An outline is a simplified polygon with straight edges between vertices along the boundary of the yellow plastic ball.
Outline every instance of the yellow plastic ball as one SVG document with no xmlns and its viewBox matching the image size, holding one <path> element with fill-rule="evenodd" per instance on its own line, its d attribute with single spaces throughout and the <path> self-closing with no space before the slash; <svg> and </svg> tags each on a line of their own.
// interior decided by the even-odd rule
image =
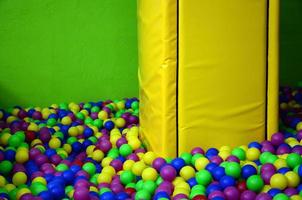
<svg viewBox="0 0 302 200">
<path fill-rule="evenodd" d="M 97 178 L 98 183 L 111 183 L 112 179 L 112 176 L 110 174 L 102 172 Z"/>
<path fill-rule="evenodd" d="M 43 185 L 47 185 L 47 180 L 46 182 L 45 178 L 41 177 L 37 177 L 33 179 L 32 182 L 33 183 L 37 183 L 35 182 L 42 183 Z"/>
<path fill-rule="evenodd" d="M 121 128 L 125 126 L 126 122 L 123 118 L 117 118 L 115 121 L 116 126 L 119 128 Z"/>
<path fill-rule="evenodd" d="M 63 145 L 63 148 L 68 154 L 71 153 L 72 149 L 71 145 L 66 143 Z"/>
<path fill-rule="evenodd" d="M 274 174 L 271 178 L 270 180 L 270 184 L 272 188 L 276 188 L 282 190 L 283 190 L 287 187 L 288 183 L 287 179 L 283 174 L 277 173 L 278 174 Z"/>
<path fill-rule="evenodd" d="M 248 150 L 247 148 L 246 155 L 247 160 L 252 161 L 259 159 L 260 154 L 261 154 L 260 150 L 256 148 L 249 148 Z"/>
<path fill-rule="evenodd" d="M 300 178 L 298 174 L 292 171 L 288 171 L 290 172 L 285 173 L 285 177 L 287 178 L 288 187 L 297 187 L 300 182 Z"/>
<path fill-rule="evenodd" d="M 195 168 L 198 170 L 204 169 L 209 162 L 209 160 L 207 158 L 203 157 L 199 158 L 195 161 Z"/>
<path fill-rule="evenodd" d="M 173 195 L 171 196 L 176 196 L 178 194 L 184 194 L 188 196 L 189 196 L 189 191 L 184 189 L 177 189 L 176 191 L 176 188 L 173 192 Z"/>
<path fill-rule="evenodd" d="M 95 161 L 100 162 L 104 157 L 104 153 L 100 150 L 95 150 L 92 154 L 93 161 L 94 159 Z"/>
<path fill-rule="evenodd" d="M 31 131 L 35 131 L 35 132 L 39 131 L 39 129 L 38 125 L 34 123 L 30 123 L 28 127 L 28 130 Z"/>
<path fill-rule="evenodd" d="M 182 182 L 185 182 L 185 179 L 179 176 L 175 178 L 172 183 L 173 183 L 174 186 Z"/>
<path fill-rule="evenodd" d="M 182 168 L 181 168 L 180 172 L 180 176 L 184 178 L 186 180 L 187 180 L 195 176 L 195 172 L 194 168 L 193 168 L 190 166 L 186 166 Z"/>
<path fill-rule="evenodd" d="M 102 160 L 102 164 L 101 162 L 102 167 L 109 166 L 111 162 L 113 159 L 110 157 L 106 157 Z"/>
<path fill-rule="evenodd" d="M 12 183 L 17 186 L 21 185 L 26 183 L 27 179 L 27 175 L 23 172 L 17 172 L 13 175 L 12 179 Z"/>
<path fill-rule="evenodd" d="M 135 174 L 137 176 L 141 176 L 144 169 L 147 167 L 144 162 L 140 161 L 139 162 L 135 162 L 132 167 L 132 171 L 134 175 Z"/>
<path fill-rule="evenodd" d="M 112 166 L 105 166 L 102 171 L 102 173 L 106 173 L 111 175 L 111 176 L 115 175 L 116 171 L 115 170 Z"/>
<path fill-rule="evenodd" d="M 123 164 L 123 169 L 126 170 L 131 170 L 132 166 L 134 165 L 135 161 L 131 160 L 126 160 Z"/>
<path fill-rule="evenodd" d="M 75 137 L 79 135 L 79 129 L 76 127 L 71 127 L 68 129 L 68 133 L 70 136 L 74 136 Z"/>
<path fill-rule="evenodd" d="M 0 137 L 0 143 L 1 145 L 5 145 L 5 147 L 8 143 L 8 141 L 11 136 L 11 134 L 9 133 L 3 133 Z"/>
<path fill-rule="evenodd" d="M 74 191 L 74 189 L 70 190 L 67 194 L 67 196 L 71 199 L 73 199 Z"/>
<path fill-rule="evenodd" d="M 153 161 L 156 157 L 156 154 L 153 152 L 149 151 L 145 153 L 143 157 L 143 161 L 148 165 L 151 165 Z"/>
<path fill-rule="evenodd" d="M 68 116 L 66 116 L 62 118 L 61 123 L 64 125 L 70 125 L 72 122 L 71 118 Z"/>
<path fill-rule="evenodd" d="M 106 120 L 108 117 L 108 113 L 107 112 L 102 110 L 102 112 L 101 110 L 98 114 L 98 118 L 102 120 Z"/>
<path fill-rule="evenodd" d="M 294 195 L 290 197 L 290 200 L 302 200 L 302 197 L 298 195 Z"/>
<path fill-rule="evenodd" d="M 298 131 L 302 130 L 302 122 L 299 122 L 296 126 L 296 130 Z"/>
<path fill-rule="evenodd" d="M 3 188 L 4 187 L 6 183 L 6 179 L 2 176 L 0 174 L 0 188 Z"/>
<path fill-rule="evenodd" d="M 24 194 L 28 194 L 32 192 L 27 188 L 21 188 L 17 193 L 16 197 L 18 198 L 16 199 L 20 199 Z"/>
<path fill-rule="evenodd" d="M 61 146 L 61 142 L 60 139 L 59 139 L 55 137 L 54 137 L 50 139 L 49 143 L 49 147 L 53 149 L 59 148 Z"/>
<path fill-rule="evenodd" d="M 147 167 L 149 168 L 144 169 L 142 173 L 142 179 L 145 181 L 149 180 L 154 181 L 157 179 L 158 175 L 157 171 L 153 168 L 151 167 Z"/>
<path fill-rule="evenodd" d="M 11 123 L 16 120 L 18 119 L 14 116 L 9 116 L 8 118 L 7 116 L 6 122 L 10 124 Z"/>
<path fill-rule="evenodd" d="M 230 152 L 231 151 L 231 147 L 229 146 L 223 146 L 218 150 L 221 151 L 229 151 Z"/>
<path fill-rule="evenodd" d="M 91 145 L 86 148 L 86 153 L 89 157 L 90 154 L 91 156 L 95 148 L 95 145 Z"/>
<path fill-rule="evenodd" d="M 139 139 L 133 139 L 128 142 L 128 143 L 132 148 L 134 150 L 138 149 L 141 145 L 141 143 Z"/>
<path fill-rule="evenodd" d="M 218 155 L 224 160 L 225 160 L 230 156 L 230 152 L 228 151 L 220 151 Z"/>
<path fill-rule="evenodd" d="M 22 163 L 20 164 L 27 162 L 29 159 L 29 154 L 28 150 L 18 149 L 16 152 L 15 158 L 17 163 Z"/>
<path fill-rule="evenodd" d="M 96 192 L 98 193 L 100 191 L 94 186 L 90 186 L 89 189 L 89 191 Z"/>
<path fill-rule="evenodd" d="M 262 192 L 267 193 L 271 188 L 271 186 L 269 185 L 264 185 L 264 186 L 261 191 Z"/>
<path fill-rule="evenodd" d="M 180 189 L 184 189 L 189 191 L 190 189 L 190 185 L 187 183 L 183 181 L 184 182 L 179 182 L 179 183 L 175 185 L 175 190 Z"/>
<path fill-rule="evenodd" d="M 16 186 L 10 183 L 8 184 L 7 184 L 3 187 L 9 192 L 16 188 Z"/>
<path fill-rule="evenodd" d="M 285 159 L 279 158 L 274 162 L 274 166 L 278 169 L 285 167 L 287 167 L 287 164 Z"/>
</svg>

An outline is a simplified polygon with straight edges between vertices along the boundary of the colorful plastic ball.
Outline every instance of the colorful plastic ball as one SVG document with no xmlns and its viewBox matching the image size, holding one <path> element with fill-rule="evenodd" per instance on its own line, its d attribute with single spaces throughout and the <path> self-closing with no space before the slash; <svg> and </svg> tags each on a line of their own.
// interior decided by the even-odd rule
<svg viewBox="0 0 302 200">
<path fill-rule="evenodd" d="M 240 197 L 240 193 L 236 187 L 232 186 L 228 187 L 224 189 L 224 194 L 226 198 L 226 199 L 233 200 L 239 200 Z"/>
<path fill-rule="evenodd" d="M 61 142 L 60 139 L 59 139 L 55 137 L 54 136 L 51 140 L 50 138 L 49 144 L 48 144 L 50 148 L 51 148 L 55 149 L 60 147 L 61 146 Z"/>
<path fill-rule="evenodd" d="M 229 176 L 225 175 L 227 176 L 223 176 L 219 181 L 220 185 L 223 189 L 230 186 L 234 186 L 236 183 L 235 179 L 233 177 Z"/>
<path fill-rule="evenodd" d="M 120 176 L 120 179 L 122 184 L 126 185 L 134 181 L 135 179 L 135 175 L 129 170 L 125 170 L 127 171 L 123 171 Z"/>
<path fill-rule="evenodd" d="M 239 148 L 234 148 L 231 153 L 231 154 L 235 156 L 239 159 L 241 160 L 245 160 L 246 156 L 246 155 L 245 151 L 241 148 L 237 147 Z"/>
<path fill-rule="evenodd" d="M 149 167 L 145 169 L 144 169 L 142 173 L 142 179 L 146 181 L 148 180 L 155 181 L 157 179 L 158 175 L 157 171 L 153 168 Z"/>
<path fill-rule="evenodd" d="M 115 199 L 115 196 L 112 192 L 108 191 L 103 193 L 100 195 L 100 200 L 111 200 Z"/>
<path fill-rule="evenodd" d="M 251 176 L 257 174 L 257 170 L 254 166 L 250 165 L 246 165 L 242 167 L 241 174 L 242 178 L 246 179 Z"/>
<path fill-rule="evenodd" d="M 105 128 L 110 131 L 111 130 L 115 127 L 115 126 L 114 122 L 113 122 L 109 120 L 105 122 L 104 125 Z"/>
<path fill-rule="evenodd" d="M 151 165 L 152 163 L 156 158 L 156 154 L 153 152 L 149 151 L 145 153 L 143 157 L 143 161 L 148 165 Z"/>
<path fill-rule="evenodd" d="M 27 175 L 23 172 L 18 172 L 14 174 L 12 178 L 12 181 L 14 185 L 18 186 L 26 183 L 27 179 Z"/>
<path fill-rule="evenodd" d="M 201 185 L 206 186 L 212 181 L 212 178 L 211 173 L 206 170 L 201 170 L 197 172 L 196 175 L 196 179 L 197 183 Z"/>
<path fill-rule="evenodd" d="M 116 194 L 115 198 L 118 200 L 123 200 L 129 198 L 129 195 L 125 192 L 120 192 Z"/>
<path fill-rule="evenodd" d="M 274 200 L 289 200 L 290 199 L 286 194 L 280 193 L 276 195 L 275 195 L 273 199 Z"/>
<path fill-rule="evenodd" d="M 203 157 L 199 158 L 195 161 L 195 168 L 198 170 L 206 169 L 204 168 L 209 164 L 209 160 L 207 158 Z"/>
<path fill-rule="evenodd" d="M 95 175 L 96 169 L 96 168 L 94 164 L 90 162 L 85 163 L 82 167 L 83 169 L 83 170 L 87 172 L 91 177 L 94 173 Z"/>
<path fill-rule="evenodd" d="M 300 178 L 298 174 L 292 171 L 288 171 L 290 172 L 285 173 L 285 177 L 287 178 L 288 187 L 292 187 L 293 188 L 297 187 L 300 182 Z"/>
<path fill-rule="evenodd" d="M 286 159 L 287 165 L 291 168 L 293 169 L 294 168 L 302 163 L 302 159 L 301 155 L 300 155 L 296 153 L 292 153 L 288 155 Z"/>
<path fill-rule="evenodd" d="M 187 180 L 195 176 L 195 171 L 193 167 L 189 166 L 184 166 L 180 171 L 179 173 L 181 177 L 185 179 L 186 180 Z"/>
<path fill-rule="evenodd" d="M 156 158 L 155 158 L 152 163 L 152 167 L 156 169 L 158 171 L 160 171 L 161 167 L 165 165 L 166 163 L 165 159 L 164 159 L 160 157 Z"/>
<path fill-rule="evenodd" d="M 278 174 L 275 174 L 271 177 L 270 182 L 270 184 L 272 188 L 276 188 L 282 190 L 283 190 L 287 187 L 288 183 L 286 176 L 282 175 L 284 174 L 276 173 Z"/>
<path fill-rule="evenodd" d="M 147 200 L 151 199 L 151 195 L 150 194 L 147 190 L 143 189 L 143 190 L 138 191 L 135 196 L 135 200 Z"/>
<path fill-rule="evenodd" d="M 252 191 L 257 192 L 261 191 L 261 189 L 262 189 L 264 185 L 264 181 L 262 179 L 260 175 L 254 175 L 250 176 L 247 180 L 246 185 L 247 183 L 247 188 Z"/>
<path fill-rule="evenodd" d="M 12 170 L 13 166 L 13 165 L 10 161 L 4 160 L 5 161 L 1 161 L 0 164 L 0 173 L 6 175 Z"/>
<path fill-rule="evenodd" d="M 135 174 L 137 176 L 141 176 L 144 169 L 147 167 L 143 161 L 139 161 L 139 162 L 134 163 L 132 167 L 132 171 L 134 175 Z"/>
<path fill-rule="evenodd" d="M 177 170 L 178 173 L 181 169 L 182 168 L 186 165 L 185 160 L 182 158 L 176 158 L 171 161 L 171 165 Z M 301 173 L 302 171 L 302 166 L 301 168 Z"/>
<path fill-rule="evenodd" d="M 280 133 L 277 133 L 273 134 L 271 138 L 271 142 L 274 146 L 278 146 L 282 144 L 284 142 L 284 138 L 285 139 L 283 134 L 279 132 Z"/>
<path fill-rule="evenodd" d="M 259 149 L 252 147 L 253 148 L 249 148 L 246 153 L 246 158 L 251 161 L 253 161 L 259 159 L 259 157 L 261 153 Z"/>
<path fill-rule="evenodd" d="M 227 163 L 227 164 L 225 168 L 225 172 L 226 174 L 235 178 L 239 178 L 241 173 L 241 168 L 239 163 L 234 162 L 231 162 Z"/>
<path fill-rule="evenodd" d="M 255 200 L 257 195 L 256 194 L 255 192 L 249 190 L 245 190 L 247 191 L 242 192 L 240 196 L 240 200 Z"/>
<path fill-rule="evenodd" d="M 131 146 L 128 144 L 123 144 L 119 149 L 120 154 L 125 157 L 131 154 L 133 150 Z"/>
<path fill-rule="evenodd" d="M 143 188 L 149 192 L 151 194 L 153 194 L 157 187 L 156 183 L 153 181 L 148 180 L 144 182 L 143 187 Z"/>
<path fill-rule="evenodd" d="M 212 175 L 215 180 L 219 181 L 222 177 L 226 175 L 225 173 L 225 169 L 223 167 L 219 166 L 213 170 Z"/>
<path fill-rule="evenodd" d="M 177 174 L 177 172 L 174 167 L 173 167 L 169 165 L 166 165 L 162 167 L 160 171 L 160 174 L 163 179 L 163 180 L 170 181 L 170 182 L 174 180 Z"/>
<path fill-rule="evenodd" d="M 187 165 L 189 165 L 191 163 L 192 155 L 189 153 L 185 152 L 181 154 L 180 157 L 184 160 Z"/>
</svg>

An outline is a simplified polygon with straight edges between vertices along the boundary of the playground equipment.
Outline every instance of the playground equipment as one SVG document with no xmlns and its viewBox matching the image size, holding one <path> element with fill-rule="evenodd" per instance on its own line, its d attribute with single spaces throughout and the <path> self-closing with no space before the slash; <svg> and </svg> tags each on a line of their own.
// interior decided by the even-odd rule
<svg viewBox="0 0 302 200">
<path fill-rule="evenodd" d="M 164 156 L 174 156 L 195 146 L 210 147 L 218 147 L 222 145 L 237 146 L 254 140 L 261 141 L 278 130 L 278 28 L 279 4 L 278 0 L 235 0 L 231 2 L 222 0 L 138 0 L 139 38 L 139 72 L 141 109 L 140 114 L 140 124 L 143 139 L 149 148 Z"/>
</svg>

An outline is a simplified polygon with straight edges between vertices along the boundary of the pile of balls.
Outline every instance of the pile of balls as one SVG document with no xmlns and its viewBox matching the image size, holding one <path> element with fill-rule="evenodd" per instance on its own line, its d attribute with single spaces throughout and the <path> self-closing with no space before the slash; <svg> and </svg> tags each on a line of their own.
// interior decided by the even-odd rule
<svg viewBox="0 0 302 200">
<path fill-rule="evenodd" d="M 36 199 L 52 200 L 63 199 L 88 200 L 88 199 L 113 200 L 133 199 L 140 200 L 179 200 L 183 199 L 204 200 L 255 200 L 302 200 L 302 186 L 301 182 L 302 172 L 302 89 L 280 88 L 280 132 L 273 134 L 269 140 L 261 142 L 254 142 L 234 148 L 223 146 L 219 149 L 213 148 L 205 150 L 199 147 L 193 148 L 191 152 L 185 152 L 176 158 L 165 158 L 159 157 L 153 152 L 147 151 L 139 135 L 139 104 L 138 99 L 134 98 L 120 100 L 84 103 L 55 104 L 45 108 L 23 108 L 17 106 L 9 110 L 0 110 L 0 199 L 19 199 L 23 200 Z"/>
</svg>

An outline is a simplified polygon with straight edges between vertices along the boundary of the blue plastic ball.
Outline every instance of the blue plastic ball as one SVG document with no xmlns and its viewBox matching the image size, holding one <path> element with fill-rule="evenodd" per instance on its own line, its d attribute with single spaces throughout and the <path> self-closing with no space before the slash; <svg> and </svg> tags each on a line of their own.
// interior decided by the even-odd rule
<svg viewBox="0 0 302 200">
<path fill-rule="evenodd" d="M 15 161 L 15 157 L 16 153 L 14 150 L 10 149 L 9 149 L 5 151 L 4 152 L 5 161 L 6 160 L 13 161 L 11 162 Z"/>
<path fill-rule="evenodd" d="M 186 163 L 185 163 L 184 159 L 180 158 L 176 158 L 171 161 L 171 165 L 174 167 L 177 172 L 179 172 L 180 171 L 182 167 L 184 167 Z"/>
<path fill-rule="evenodd" d="M 232 186 L 234 186 L 236 183 L 236 181 L 233 177 L 229 176 L 225 175 L 227 176 L 222 177 L 219 182 L 221 187 L 224 189 L 227 187 Z"/>
<path fill-rule="evenodd" d="M 262 147 L 262 145 L 260 143 L 256 142 L 253 142 L 249 143 L 248 147 L 250 148 L 254 148 L 261 149 Z"/>
<path fill-rule="evenodd" d="M 53 196 L 52 196 L 51 192 L 47 191 L 43 191 L 39 194 L 39 198 L 40 197 L 44 200 L 53 200 Z"/>
<path fill-rule="evenodd" d="M 196 180 L 197 179 L 193 177 L 193 178 L 188 179 L 187 182 L 190 186 L 191 188 L 196 185 L 198 184 Z"/>
<path fill-rule="evenodd" d="M 124 192 L 119 192 L 121 193 L 116 194 L 116 199 L 119 200 L 123 200 L 129 198 L 129 195 L 128 194 Z"/>
<path fill-rule="evenodd" d="M 222 191 L 222 187 L 218 184 L 216 183 L 212 183 L 214 184 L 210 184 L 206 189 L 206 194 L 208 195 L 214 191 L 218 191 L 216 190 Z"/>
<path fill-rule="evenodd" d="M 77 165 L 72 165 L 70 168 L 70 170 L 74 172 L 75 173 L 76 173 L 81 170 L 81 167 Z"/>
<path fill-rule="evenodd" d="M 168 193 L 161 191 L 157 193 L 154 195 L 154 200 L 157 200 L 161 198 L 166 198 L 170 199 L 170 195 L 169 197 Z"/>
<path fill-rule="evenodd" d="M 77 153 L 81 152 L 82 148 L 82 144 L 81 143 L 77 141 L 78 142 L 74 142 L 71 146 L 72 146 L 72 151 L 76 153 Z"/>
<path fill-rule="evenodd" d="M 257 170 L 254 166 L 250 165 L 246 165 L 242 167 L 241 174 L 244 179 L 246 179 L 251 176 L 257 174 Z"/>
<path fill-rule="evenodd" d="M 49 149 L 46 150 L 44 154 L 49 158 L 54 155 L 56 154 L 56 150 L 54 149 L 49 148 Z"/>
<path fill-rule="evenodd" d="M 213 174 L 214 169 L 219 166 L 215 163 L 210 163 L 204 168 L 207 170 L 212 174 Z"/>
<path fill-rule="evenodd" d="M 109 120 L 110 121 L 106 121 L 104 125 L 105 129 L 109 130 L 109 131 L 113 129 L 115 125 L 114 126 L 114 122 L 113 122 Z"/>
<path fill-rule="evenodd" d="M 277 173 L 279 173 L 284 174 L 292 170 L 290 170 L 290 169 L 286 167 L 283 167 L 279 169 L 278 168 Z"/>
<path fill-rule="evenodd" d="M 115 199 L 115 195 L 111 192 L 107 191 L 109 192 L 104 192 L 104 193 L 100 195 L 100 200 L 110 200 Z"/>
<path fill-rule="evenodd" d="M 73 183 L 75 174 L 74 173 L 74 172 L 70 170 L 65 170 L 67 171 L 64 171 L 62 175 L 66 182 L 69 184 Z"/>
<path fill-rule="evenodd" d="M 282 192 L 281 190 L 274 188 L 273 188 L 269 190 L 268 193 L 269 195 L 273 197 L 278 194 Z"/>
<path fill-rule="evenodd" d="M 215 148 L 209 148 L 206 153 L 205 156 L 208 158 L 210 158 L 214 156 L 218 155 L 219 151 Z"/>
<path fill-rule="evenodd" d="M 89 138 L 89 137 L 93 136 L 94 133 L 92 129 L 88 127 L 86 129 L 85 127 L 83 134 L 85 138 Z"/>
<path fill-rule="evenodd" d="M 214 178 L 214 179 L 219 181 L 224 175 L 225 177 L 225 169 L 223 167 L 219 166 L 215 168 L 214 167 L 212 174 Z"/>
</svg>

